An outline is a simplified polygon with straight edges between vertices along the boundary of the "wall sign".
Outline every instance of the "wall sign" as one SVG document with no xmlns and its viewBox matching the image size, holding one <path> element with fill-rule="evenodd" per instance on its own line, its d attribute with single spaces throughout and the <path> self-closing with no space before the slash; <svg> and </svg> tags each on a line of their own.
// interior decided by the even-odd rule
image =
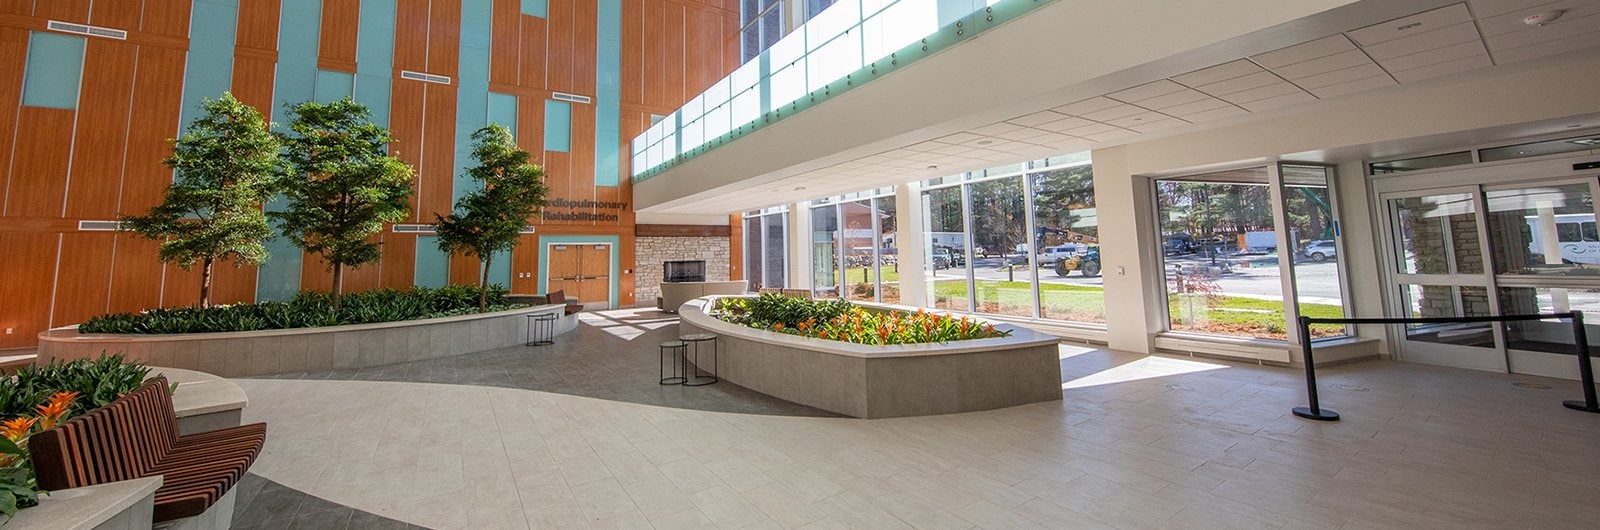
<svg viewBox="0 0 1600 530">
<path fill-rule="evenodd" d="M 573 200 L 565 198 L 553 198 L 547 202 L 543 209 L 543 218 L 548 221 L 578 221 L 615 222 L 620 219 L 620 213 L 628 208 L 628 203 L 587 200 Z M 604 213 L 596 211 L 579 211 L 581 210 L 611 210 L 617 213 Z M 565 211 L 551 211 L 553 210 L 567 210 Z"/>
</svg>

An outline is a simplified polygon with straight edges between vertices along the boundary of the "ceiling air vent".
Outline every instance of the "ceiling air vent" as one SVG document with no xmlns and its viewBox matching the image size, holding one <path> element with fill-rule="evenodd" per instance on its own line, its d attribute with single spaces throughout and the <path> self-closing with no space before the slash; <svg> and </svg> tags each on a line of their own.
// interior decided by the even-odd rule
<svg viewBox="0 0 1600 530">
<path fill-rule="evenodd" d="M 396 224 L 392 226 L 392 231 L 396 233 L 417 233 L 430 234 L 435 232 L 433 225 L 423 224 Z"/>
<path fill-rule="evenodd" d="M 80 35 L 111 38 L 121 40 L 126 40 L 127 36 L 127 32 L 123 30 L 57 21 L 52 20 L 47 22 L 47 27 L 49 30 Z"/>
<path fill-rule="evenodd" d="M 79 220 L 78 225 L 78 231 L 117 231 L 120 227 L 120 223 L 116 221 Z"/>
<path fill-rule="evenodd" d="M 401 78 L 440 84 L 451 84 L 451 77 L 411 71 L 407 70 L 401 70 Z"/>
<path fill-rule="evenodd" d="M 583 104 L 589 104 L 593 101 L 590 97 L 578 95 L 559 92 L 553 92 L 552 95 L 553 99 L 558 100 L 578 103 Z"/>
</svg>

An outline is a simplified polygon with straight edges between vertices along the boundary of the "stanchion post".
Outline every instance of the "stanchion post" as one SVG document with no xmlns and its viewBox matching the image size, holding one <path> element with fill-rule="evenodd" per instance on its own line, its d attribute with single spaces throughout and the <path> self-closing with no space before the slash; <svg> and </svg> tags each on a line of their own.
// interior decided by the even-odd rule
<svg viewBox="0 0 1600 530">
<path fill-rule="evenodd" d="M 1573 328 L 1574 338 L 1579 363 L 1580 379 L 1583 389 L 1584 401 L 1564 401 L 1562 405 L 1572 409 L 1596 413 L 1600 413 L 1600 401 L 1597 401 L 1596 391 L 1589 345 L 1581 311 L 1573 311 L 1570 316 Z"/>
<path fill-rule="evenodd" d="M 1307 392 L 1309 400 L 1309 407 L 1296 407 L 1291 410 L 1294 415 L 1303 418 L 1320 421 L 1337 421 L 1341 418 L 1338 413 L 1332 410 L 1320 408 L 1310 333 L 1311 318 L 1303 315 L 1297 319 L 1306 374 Z"/>
</svg>

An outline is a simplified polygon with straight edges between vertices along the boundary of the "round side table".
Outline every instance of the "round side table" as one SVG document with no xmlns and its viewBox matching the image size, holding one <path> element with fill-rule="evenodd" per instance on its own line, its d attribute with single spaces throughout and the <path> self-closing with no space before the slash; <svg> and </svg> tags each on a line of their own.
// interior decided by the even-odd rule
<svg viewBox="0 0 1600 530">
<path fill-rule="evenodd" d="M 693 347 L 693 353 L 690 357 L 693 361 L 694 367 L 693 371 L 687 374 L 687 379 L 683 384 L 687 386 L 701 386 L 713 384 L 720 380 L 717 375 L 718 369 L 718 356 L 717 335 L 702 333 L 680 335 L 679 340 Z M 713 368 L 709 373 L 702 369 L 698 359 L 698 355 L 704 343 L 710 343 Z"/>
<path fill-rule="evenodd" d="M 658 362 L 659 385 L 683 385 L 689 380 L 685 375 L 686 369 L 686 343 L 679 340 L 660 342 L 660 358 Z M 672 376 L 667 376 L 666 366 L 669 362 L 672 367 Z"/>
</svg>

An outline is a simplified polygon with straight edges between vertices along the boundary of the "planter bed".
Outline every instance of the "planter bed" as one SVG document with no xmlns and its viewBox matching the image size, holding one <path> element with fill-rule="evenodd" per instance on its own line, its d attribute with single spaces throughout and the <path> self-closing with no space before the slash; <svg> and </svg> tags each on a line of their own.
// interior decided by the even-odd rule
<svg viewBox="0 0 1600 530">
<path fill-rule="evenodd" d="M 452 356 L 524 344 L 527 339 L 527 314 L 552 313 L 559 317 L 554 332 L 558 335 L 576 329 L 576 315 L 563 315 L 564 305 L 549 304 L 500 312 L 369 324 L 238 332 L 179 334 L 80 334 L 75 326 L 49 330 L 40 334 L 36 363 L 99 356 L 102 351 L 110 353 L 124 352 L 129 361 L 142 361 L 150 365 L 195 370 L 227 377 L 240 377 L 336 369 L 347 369 Z"/>
<path fill-rule="evenodd" d="M 1062 399 L 1058 338 L 1008 324 L 996 323 L 995 328 L 1010 331 L 1010 336 L 936 343 L 893 345 L 867 345 L 796 336 L 727 322 L 707 313 L 722 296 L 695 299 L 680 306 L 680 332 L 717 334 L 720 357 L 715 368 L 722 379 L 778 398 L 858 418 L 884 418 L 968 412 Z M 856 304 L 870 311 L 906 310 L 898 307 L 860 303 Z M 703 369 L 713 369 L 708 354 L 699 357 Z"/>
</svg>

